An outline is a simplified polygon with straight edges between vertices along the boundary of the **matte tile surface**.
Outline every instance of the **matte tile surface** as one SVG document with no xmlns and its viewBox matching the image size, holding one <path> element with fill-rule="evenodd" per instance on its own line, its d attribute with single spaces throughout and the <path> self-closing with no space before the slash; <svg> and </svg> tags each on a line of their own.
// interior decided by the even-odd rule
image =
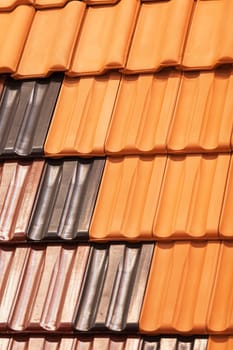
<svg viewBox="0 0 233 350">
<path fill-rule="evenodd" d="M 65 78 L 63 83 L 45 145 L 45 153 L 47 156 L 86 155 L 104 155 L 104 144 L 108 127 L 111 117 L 115 101 L 120 80 L 120 74 L 111 74 L 106 76 L 75 79 Z"/>
<path fill-rule="evenodd" d="M 89 227 L 97 195 L 105 161 L 104 159 L 85 160 L 79 159 L 70 160 L 52 161 L 47 162 L 41 179 L 40 184 L 34 204 L 27 232 L 28 239 L 37 240 L 41 240 L 45 238 L 52 239 L 60 238 L 68 240 L 75 239 L 88 239 Z"/>
<path fill-rule="evenodd" d="M 27 156 L 39 156 L 43 155 L 43 147 L 50 121 L 56 102 L 62 79 L 62 75 L 55 75 L 50 78 L 44 79 L 18 81 L 8 78 L 5 82 L 0 101 L 0 156 L 4 157 Z"/>
<path fill-rule="evenodd" d="M 208 341 L 208 345 L 207 350 L 231 350 L 233 347 L 233 337 L 229 336 L 224 337 L 216 336 L 211 336 Z"/>
<path fill-rule="evenodd" d="M 95 240 L 106 240 L 126 239 L 131 240 L 148 239 L 152 238 L 152 227 L 154 215 L 156 209 L 166 162 L 166 157 L 132 157 L 134 156 L 117 158 L 108 158 L 106 164 L 102 181 L 96 204 L 90 229 L 90 239 Z"/>
<path fill-rule="evenodd" d="M 185 242 L 170 243 L 158 243 L 155 249 L 150 273 L 139 323 L 140 331 L 144 333 L 174 333 L 178 332 L 187 333 L 202 334 L 207 331 L 206 324 L 211 295 L 213 290 L 218 259 L 220 244 L 216 242 L 201 242 L 203 243 Z M 225 294 L 224 304 L 229 307 L 229 299 Z M 216 308 L 220 307 L 221 301 L 217 300 Z M 215 313 L 217 320 L 220 314 Z M 221 289 L 225 286 L 221 285 Z"/>
</svg>

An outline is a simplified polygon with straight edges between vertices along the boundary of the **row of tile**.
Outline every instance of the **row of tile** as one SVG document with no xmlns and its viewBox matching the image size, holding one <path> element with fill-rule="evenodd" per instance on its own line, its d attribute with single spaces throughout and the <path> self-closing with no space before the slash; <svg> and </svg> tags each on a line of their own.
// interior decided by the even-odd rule
<svg viewBox="0 0 233 350">
<path fill-rule="evenodd" d="M 38 241 L 45 239 L 53 240 L 66 239 L 89 240 L 97 241 L 122 240 L 137 241 L 142 240 L 219 239 L 233 239 L 232 201 L 233 191 L 233 158 L 228 154 L 206 156 L 200 155 L 162 157 L 142 156 L 129 156 L 118 158 L 111 158 L 80 159 L 20 162 L 6 162 L 0 163 L 0 241 L 22 241 L 27 238 Z"/>
<path fill-rule="evenodd" d="M 233 63 L 233 31 L 231 25 L 233 18 L 233 4 L 231 0 L 210 1 L 178 0 L 140 2 L 139 0 L 120 0 L 116 3 L 99 6 L 86 6 L 85 2 L 75 0 L 64 3 L 64 7 L 60 8 L 36 9 L 29 5 L 20 5 L 9 12 L 0 11 L 0 21 L 2 29 L 0 33 L 1 48 L 0 63 L 0 72 L 11 73 L 15 78 L 30 77 L 44 77 L 55 71 L 66 71 L 69 76 L 99 74 L 114 69 L 120 69 L 127 73 L 146 72 L 154 72 L 164 67 L 175 66 L 184 69 L 210 69 L 219 64 Z M 47 0 L 37 0 L 36 3 L 42 6 Z M 58 4 L 62 1 L 53 0 L 50 5 Z M 208 55 L 205 51 L 208 46 Z M 98 0 L 93 2 L 102 3 Z"/>
<path fill-rule="evenodd" d="M 42 79 L 17 81 L 10 78 L 0 84 L 0 156 L 5 157 L 45 155 L 49 157 L 74 156 L 89 156 L 109 154 L 113 155 L 140 154 L 194 153 L 229 152 L 233 149 L 233 102 L 232 98 L 233 90 L 233 68 L 223 68 L 208 72 L 206 71 L 181 73 L 171 70 L 153 74 L 143 74 L 135 76 L 127 76 L 114 73 L 100 77 L 63 78 L 60 74 L 54 75 L 50 78 Z"/>
<path fill-rule="evenodd" d="M 185 337 L 175 338 L 164 337 L 160 338 L 130 337 L 122 336 L 124 337 L 98 337 L 86 338 L 79 337 L 75 338 L 71 337 L 52 337 L 54 338 L 46 337 L 32 337 L 26 336 L 21 338 L 10 337 L 6 338 L 0 338 L 1 350 L 49 350 L 129 350 L 232 350 L 228 347 L 232 342 L 232 338 L 222 338 L 210 337 L 209 339 L 205 338 L 192 337 L 186 338 Z"/>
<path fill-rule="evenodd" d="M 233 310 L 232 306 L 233 294 L 233 242 L 213 241 L 201 242 L 177 241 L 167 243 L 121 244 L 103 244 L 66 246 L 49 245 L 39 246 L 0 247 L 0 254 L 0 330 L 47 332 L 60 332 L 81 331 L 86 332 L 105 331 L 118 332 L 139 330 L 141 334 L 233 334 Z"/>
<path fill-rule="evenodd" d="M 0 11 L 4 11 L 3 10 L 7 11 L 12 10 L 16 7 L 20 5 L 32 5 L 36 8 L 40 9 L 41 8 L 45 8 L 62 7 L 64 6 L 69 2 L 74 0 L 1 0 L 0 5 Z M 118 2 L 120 0 L 79 0 L 88 4 L 93 5 L 114 4 Z M 145 1 L 151 1 L 149 0 L 142 0 Z"/>
</svg>

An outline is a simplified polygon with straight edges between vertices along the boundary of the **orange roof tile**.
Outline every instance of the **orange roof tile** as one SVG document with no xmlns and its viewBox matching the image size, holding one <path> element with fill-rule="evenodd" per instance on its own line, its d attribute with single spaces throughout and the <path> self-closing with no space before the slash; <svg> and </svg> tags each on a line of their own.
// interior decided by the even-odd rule
<svg viewBox="0 0 233 350">
<path fill-rule="evenodd" d="M 205 71 L 185 73 L 182 79 L 178 99 L 170 132 L 168 139 L 168 152 L 180 152 L 184 153 L 191 152 L 197 152 L 230 151 L 230 141 L 233 123 L 233 102 L 232 98 L 233 88 L 233 72 L 232 68 L 224 68 L 209 72 Z"/>
<path fill-rule="evenodd" d="M 59 7 L 63 6 L 70 1 L 73 1 L 71 0 L 33 0 L 35 4 L 36 7 L 39 8 L 46 8 Z"/>
<path fill-rule="evenodd" d="M 200 243 L 188 242 L 173 243 L 159 243 L 155 249 L 150 273 L 141 314 L 139 325 L 140 331 L 144 333 L 167 333 L 171 332 L 194 333 L 206 333 L 206 324 L 209 302 L 213 286 L 220 245 L 216 242 L 204 242 Z M 228 304 L 228 297 L 223 299 Z"/>
<path fill-rule="evenodd" d="M 233 246 L 232 242 L 226 242 L 221 244 L 221 248 L 218 267 L 217 271 L 216 276 L 215 284 L 212 297 L 208 319 L 208 328 L 209 332 L 218 333 L 232 333 L 233 329 L 233 295 L 232 291 L 233 279 L 233 271 L 232 267 L 233 261 Z"/>
<path fill-rule="evenodd" d="M 221 155 L 212 155 L 206 156 L 196 155 L 183 157 L 173 156 L 169 157 L 167 164 L 158 205 L 153 226 L 153 234 L 156 239 L 185 239 L 190 238 L 195 239 L 218 238 L 218 228 L 224 193 L 226 180 L 230 159 L 230 155 L 223 154 Z"/>
<path fill-rule="evenodd" d="M 165 66 L 173 66 L 179 64 L 181 61 L 182 52 L 193 4 L 193 1 L 187 0 L 171 0 L 169 1 L 158 1 L 142 4 L 133 39 L 129 54 L 128 60 L 124 71 L 129 73 L 142 72 L 148 71 L 153 72 Z"/>
<path fill-rule="evenodd" d="M 0 11 L 7 10 L 11 10 L 17 6 L 22 5 L 29 4 L 33 4 L 34 2 L 34 0 L 1 0 L 0 5 Z"/>
<path fill-rule="evenodd" d="M 226 337 L 220 336 L 211 336 L 208 341 L 208 345 L 207 350 L 232 350 L 233 346 L 233 337 L 229 336 L 224 336 Z"/>
<path fill-rule="evenodd" d="M 85 8 L 85 4 L 79 1 L 70 1 L 65 7 L 52 9 L 41 10 L 37 10 L 28 36 L 20 62 L 14 77 L 18 78 L 25 77 L 42 77 L 46 76 L 53 71 L 63 71 L 68 68 L 72 52 L 77 37 L 84 13 Z"/>
<path fill-rule="evenodd" d="M 110 4 L 114 4 L 122 0 L 84 0 L 87 4 L 92 5 L 97 5 Z"/>
<path fill-rule="evenodd" d="M 178 92 L 180 80 L 180 73 L 173 71 L 166 71 L 152 75 L 124 76 L 121 82 L 105 145 L 106 153 L 109 154 L 113 153 L 118 154 L 161 153 L 165 153 L 166 149 L 166 141 L 168 130 L 172 117 Z"/>
<path fill-rule="evenodd" d="M 120 0 L 116 5 L 88 7 L 78 43 L 72 59 L 72 63 L 68 74 L 72 76 L 83 74 L 99 74 L 109 69 L 118 68 L 122 68 L 125 63 L 135 24 L 140 5 L 139 0 Z"/>
<path fill-rule="evenodd" d="M 95 240 L 127 239 L 131 240 L 148 239 L 152 238 L 152 224 L 163 177 L 166 161 L 165 157 L 126 157 L 111 159 L 107 159 L 103 177 L 98 196 L 90 228 L 90 239 Z"/>
<path fill-rule="evenodd" d="M 50 127 L 45 145 L 45 152 L 46 156 L 76 155 L 80 154 L 85 155 L 100 155 L 104 153 L 104 143 L 116 96 L 120 80 L 120 74 L 114 73 L 107 76 L 99 77 L 91 77 L 76 79 L 65 78 L 61 90 L 52 122 Z"/>
<path fill-rule="evenodd" d="M 232 0 L 227 0 L 215 1 L 217 0 L 205 1 L 201 0 L 195 2 L 195 11 L 192 20 L 182 62 L 182 67 L 188 69 L 204 69 L 202 68 L 210 69 L 221 63 L 233 63 L 233 34 L 232 30 L 233 12 L 233 4 Z"/>
<path fill-rule="evenodd" d="M 13 238 L 18 239 L 24 239 L 27 226 L 29 221 L 30 215 L 38 186 L 44 163 L 41 161 L 35 161 L 22 164 L 19 162 L 8 162 L 0 164 L 0 240 L 9 240 Z"/>
<path fill-rule="evenodd" d="M 0 73 L 10 73 L 15 72 L 18 62 L 20 56 L 23 50 L 24 46 L 35 12 L 34 8 L 30 6 L 22 5 L 17 7 L 14 11 L 10 12 L 0 12 L 0 21 L 1 25 L 0 36 L 1 47 L 0 62 Z"/>
</svg>

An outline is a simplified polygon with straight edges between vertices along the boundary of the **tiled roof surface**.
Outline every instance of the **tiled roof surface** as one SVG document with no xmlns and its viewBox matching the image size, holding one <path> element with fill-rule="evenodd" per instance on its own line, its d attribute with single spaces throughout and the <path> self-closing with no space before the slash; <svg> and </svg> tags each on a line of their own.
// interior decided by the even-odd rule
<svg viewBox="0 0 233 350">
<path fill-rule="evenodd" d="M 233 0 L 0 0 L 0 7 L 0 319 L 0 349 L 5 349 L 158 350 L 232 350 L 233 318 L 233 268 L 232 172 L 233 130 L 233 29 Z"/>
</svg>

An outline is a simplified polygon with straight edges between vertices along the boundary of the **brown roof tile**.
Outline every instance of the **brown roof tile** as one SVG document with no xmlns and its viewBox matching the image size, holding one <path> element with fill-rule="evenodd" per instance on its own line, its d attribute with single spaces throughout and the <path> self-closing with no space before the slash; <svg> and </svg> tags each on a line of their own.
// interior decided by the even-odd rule
<svg viewBox="0 0 233 350">
<path fill-rule="evenodd" d="M 27 77 L 42 77 L 46 76 L 53 71 L 64 71 L 68 68 L 74 46 L 82 21 L 85 9 L 85 4 L 80 1 L 71 1 L 64 7 L 60 9 L 59 8 L 42 10 L 37 10 L 30 30 L 26 42 L 20 62 L 14 77 L 18 78 Z"/>
<path fill-rule="evenodd" d="M 168 1 L 155 1 L 148 3 L 142 3 L 131 47 L 129 53 L 128 60 L 124 71 L 128 73 L 143 72 L 153 72 L 164 67 L 178 65 L 181 61 L 184 42 L 193 4 L 193 1 L 187 0 L 172 0 Z"/>
<path fill-rule="evenodd" d="M 95 240 L 103 240 L 126 239 L 130 240 L 147 239 L 152 238 L 152 225 L 159 195 L 166 162 L 166 157 L 152 157 L 148 156 L 140 157 L 125 157 L 117 158 L 108 158 L 106 164 L 90 228 L 90 239 Z"/>
<path fill-rule="evenodd" d="M 180 73 L 173 71 L 166 71 L 152 75 L 123 76 L 120 86 L 108 133 L 105 144 L 105 149 L 107 154 L 117 154 L 166 153 L 166 142 L 168 131 L 172 118 L 177 97 L 180 80 Z"/>
<path fill-rule="evenodd" d="M 75 79 L 65 78 L 63 83 L 45 145 L 45 154 L 48 156 L 83 155 L 99 155 L 104 154 L 104 143 L 114 104 L 120 80 L 120 74 L 114 73 L 106 76 Z"/>
<path fill-rule="evenodd" d="M 233 12 L 233 3 L 231 0 L 227 0 L 215 1 L 217 0 L 205 1 L 201 0 L 195 2 L 195 11 L 192 19 L 182 62 L 182 66 L 186 69 L 210 69 L 221 63 L 233 63 L 233 34 L 232 30 Z"/>
<path fill-rule="evenodd" d="M 11 12 L 0 12 L 0 21 L 1 25 L 0 36 L 1 47 L 0 64 L 0 73 L 12 73 L 16 70 L 21 53 L 22 54 L 27 36 L 35 13 L 33 6 L 22 5 L 17 7 Z"/>
<path fill-rule="evenodd" d="M 185 242 L 170 243 L 158 243 L 155 249 L 150 273 L 139 323 L 140 331 L 144 333 L 172 333 L 176 332 L 202 334 L 206 332 L 206 323 L 209 304 L 214 282 L 219 252 L 220 244 L 216 242 L 201 242 L 203 243 Z M 216 300 L 218 309 L 220 304 L 225 302 L 228 306 L 229 298 L 225 295 L 224 301 Z M 227 280 L 226 273 L 223 273 L 225 280 Z M 218 312 L 215 319 L 220 317 Z M 232 264 L 228 262 L 229 268 Z M 221 289 L 225 286 L 221 285 Z"/>
<path fill-rule="evenodd" d="M 220 218 L 227 175 L 230 159 L 230 155 L 223 154 L 221 155 L 197 155 L 181 157 L 171 156 L 168 160 L 158 205 L 153 226 L 153 236 L 157 239 L 185 239 L 189 238 L 194 239 L 209 239 L 218 237 L 218 226 Z"/>
<path fill-rule="evenodd" d="M 17 240 L 24 239 L 26 230 L 29 220 L 33 204 L 43 167 L 44 162 L 40 161 L 35 161 L 31 162 L 10 162 L 0 163 L 0 240 L 9 240 L 13 238 Z"/>
<path fill-rule="evenodd" d="M 107 70 L 115 68 L 120 68 L 124 67 L 136 20 L 140 5 L 139 0 L 120 0 L 116 5 L 102 6 L 97 6 L 89 7 L 87 11 L 81 32 L 72 60 L 72 63 L 68 73 L 70 76 L 85 74 L 100 74 Z"/>
<path fill-rule="evenodd" d="M 180 152 L 184 153 L 191 152 L 215 152 L 230 151 L 230 144 L 233 122 L 233 102 L 232 98 L 233 88 L 233 72 L 232 68 L 225 68 L 208 72 L 206 71 L 187 73 L 183 75 L 176 107 L 168 139 L 168 152 Z"/>
</svg>

